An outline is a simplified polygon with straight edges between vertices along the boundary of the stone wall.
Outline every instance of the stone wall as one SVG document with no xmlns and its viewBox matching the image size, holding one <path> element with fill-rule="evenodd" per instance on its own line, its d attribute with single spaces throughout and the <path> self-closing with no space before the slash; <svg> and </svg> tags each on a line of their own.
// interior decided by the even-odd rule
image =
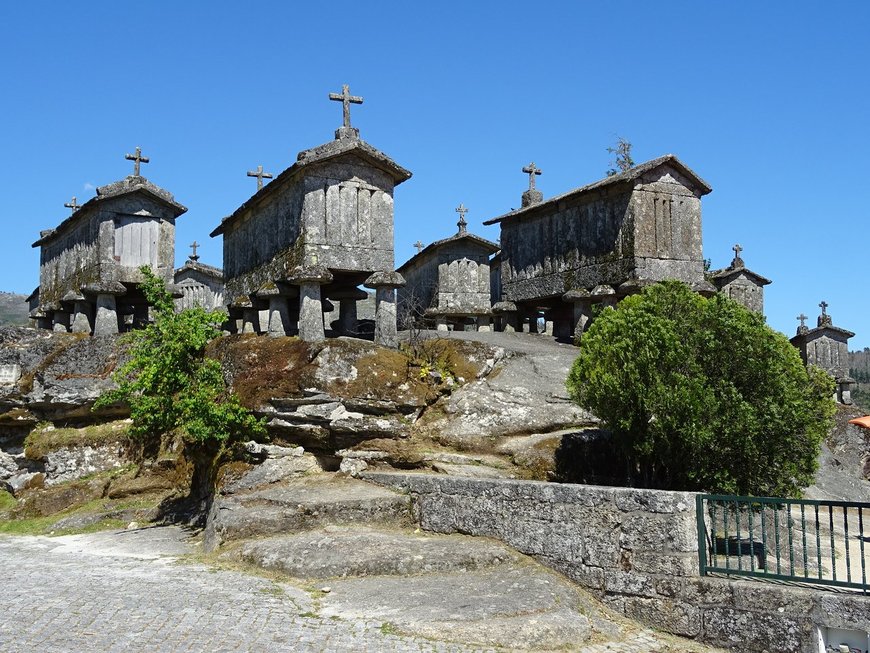
<svg viewBox="0 0 870 653">
<path fill-rule="evenodd" d="M 720 291 L 729 298 L 739 303 L 748 309 L 763 315 L 764 311 L 763 304 L 763 295 L 764 291 L 763 286 L 754 281 L 744 270 L 736 274 L 720 287 Z"/>
<path fill-rule="evenodd" d="M 550 566 L 599 596 L 604 602 L 625 615 L 665 631 L 746 653 L 781 651 L 808 653 L 818 651 L 817 626 L 868 631 L 870 627 L 870 597 L 751 581 L 739 581 L 699 576 L 694 494 L 688 493 L 523 481 L 483 480 L 429 475 L 365 473 L 368 480 L 410 492 L 417 518 L 424 530 L 495 537 Z"/>
<path fill-rule="evenodd" d="M 43 245 L 41 249 L 39 299 L 42 304 L 58 303 L 66 292 L 70 290 L 78 293 L 82 286 L 100 281 L 100 254 L 99 241 L 101 220 L 99 214 L 95 214 L 78 221 Z"/>
</svg>

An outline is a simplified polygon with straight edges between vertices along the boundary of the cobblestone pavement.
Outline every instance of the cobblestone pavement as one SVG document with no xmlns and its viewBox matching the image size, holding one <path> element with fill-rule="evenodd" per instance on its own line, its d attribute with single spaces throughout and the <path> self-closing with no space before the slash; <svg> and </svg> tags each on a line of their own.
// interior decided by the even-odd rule
<svg viewBox="0 0 870 653">
<path fill-rule="evenodd" d="M 177 528 L 165 528 L 57 537 L 0 537 L 0 587 L 3 597 L 0 615 L 0 653 L 170 653 L 193 652 L 215 653 L 330 652 L 415 652 L 462 653 L 487 649 L 394 634 L 389 624 L 373 621 L 320 618 L 316 614 L 316 599 L 297 587 L 265 578 L 178 560 L 177 556 L 190 550 Z M 585 653 L 671 651 L 651 632 L 644 629 L 625 641 L 579 648 Z"/>
</svg>

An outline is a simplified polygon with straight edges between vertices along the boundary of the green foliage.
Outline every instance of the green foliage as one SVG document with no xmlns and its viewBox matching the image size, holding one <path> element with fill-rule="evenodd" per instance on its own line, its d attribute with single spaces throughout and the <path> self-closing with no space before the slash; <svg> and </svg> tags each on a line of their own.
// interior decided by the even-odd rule
<svg viewBox="0 0 870 653">
<path fill-rule="evenodd" d="M 130 435 L 154 445 L 162 436 L 172 433 L 180 435 L 188 453 L 201 454 L 205 451 L 216 453 L 232 442 L 261 435 L 265 432 L 262 422 L 254 418 L 228 390 L 218 362 L 204 357 L 205 344 L 220 334 L 219 327 L 224 318 L 223 313 L 195 308 L 176 313 L 172 298 L 163 281 L 143 266 L 144 281 L 141 286 L 146 299 L 153 307 L 154 321 L 144 329 L 130 333 L 129 361 L 113 376 L 119 387 L 104 395 L 96 402 L 95 409 L 121 401 L 129 404 L 132 421 Z"/>
<path fill-rule="evenodd" d="M 635 163 L 631 155 L 632 144 L 626 139 L 618 135 L 615 147 L 607 147 L 608 153 L 614 155 L 614 159 L 610 161 L 611 167 L 607 172 L 608 177 L 616 175 L 626 171 L 634 167 Z"/>
<path fill-rule="evenodd" d="M 767 327 L 762 317 L 721 295 L 706 300 L 677 281 L 668 281 L 648 288 L 641 294 L 626 298 L 613 310 L 604 310 L 583 336 L 581 350 L 566 383 L 571 397 L 602 419 L 611 431 L 614 443 L 626 463 L 628 482 L 648 487 L 756 495 L 795 496 L 812 481 L 822 440 L 834 422 L 833 380 L 821 370 L 804 368 L 798 353 L 784 336 Z"/>
</svg>

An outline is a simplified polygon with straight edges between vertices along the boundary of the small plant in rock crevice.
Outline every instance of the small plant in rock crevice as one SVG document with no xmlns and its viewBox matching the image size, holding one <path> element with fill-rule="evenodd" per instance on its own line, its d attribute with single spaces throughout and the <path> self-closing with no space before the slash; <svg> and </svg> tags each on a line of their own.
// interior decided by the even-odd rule
<svg viewBox="0 0 870 653">
<path fill-rule="evenodd" d="M 119 386 L 100 397 L 95 404 L 95 410 L 121 401 L 129 405 L 132 422 L 130 436 L 142 442 L 145 452 L 155 453 L 164 439 L 174 436 L 181 438 L 184 455 L 192 464 L 191 498 L 198 501 L 206 498 L 211 491 L 217 467 L 234 443 L 264 435 L 265 426 L 246 410 L 227 388 L 219 363 L 205 357 L 205 347 L 210 340 L 220 335 L 219 326 L 225 318 L 224 313 L 196 308 L 176 312 L 173 300 L 162 279 L 145 266 L 140 269 L 144 278 L 141 288 L 153 311 L 154 320 L 143 329 L 129 333 L 129 361 L 112 376 Z"/>
</svg>

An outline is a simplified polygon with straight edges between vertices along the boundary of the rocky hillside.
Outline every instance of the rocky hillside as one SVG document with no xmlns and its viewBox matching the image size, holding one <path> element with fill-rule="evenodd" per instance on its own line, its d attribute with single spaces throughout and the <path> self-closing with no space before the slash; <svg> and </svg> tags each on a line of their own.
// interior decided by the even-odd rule
<svg viewBox="0 0 870 653">
<path fill-rule="evenodd" d="M 30 325 L 28 306 L 25 302 L 26 296 L 24 295 L 6 292 L 0 292 L 0 327 L 7 326 L 26 326 Z"/>
</svg>

